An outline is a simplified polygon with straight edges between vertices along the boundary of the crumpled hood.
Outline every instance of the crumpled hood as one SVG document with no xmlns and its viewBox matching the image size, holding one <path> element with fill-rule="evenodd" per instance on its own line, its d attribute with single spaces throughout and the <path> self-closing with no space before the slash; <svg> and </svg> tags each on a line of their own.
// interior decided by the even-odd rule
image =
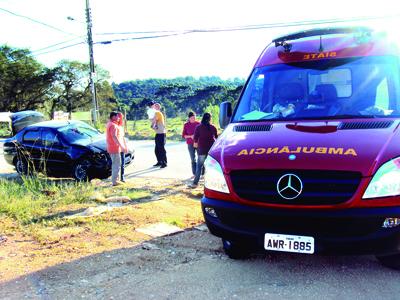
<svg viewBox="0 0 400 300">
<path fill-rule="evenodd" d="M 105 136 L 101 135 L 98 138 L 94 139 L 82 139 L 78 140 L 73 143 L 74 145 L 85 146 L 83 147 L 91 146 L 98 149 L 99 150 L 103 151 L 107 151 L 107 148 Z"/>
<path fill-rule="evenodd" d="M 232 170 L 257 169 L 304 170 L 310 169 L 320 170 L 358 171 L 364 176 L 371 176 L 382 163 L 400 155 L 400 144 L 399 121 L 386 119 L 378 121 L 374 120 L 322 121 L 260 123 L 232 124 L 228 126 L 210 151 L 210 155 L 217 159 L 226 173 Z M 388 126 L 377 129 L 376 122 L 386 122 Z M 259 130 L 260 126 L 266 126 L 263 130 Z M 342 126 L 346 123 L 352 126 Z M 268 125 L 272 125 L 269 131 Z"/>
</svg>

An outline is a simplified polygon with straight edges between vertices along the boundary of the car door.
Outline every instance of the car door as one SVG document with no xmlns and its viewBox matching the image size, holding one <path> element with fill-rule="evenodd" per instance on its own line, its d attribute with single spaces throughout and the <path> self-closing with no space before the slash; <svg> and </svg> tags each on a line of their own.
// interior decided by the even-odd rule
<svg viewBox="0 0 400 300">
<path fill-rule="evenodd" d="M 55 174 L 56 175 L 60 175 L 68 172 L 66 165 L 68 164 L 69 160 L 66 149 L 61 140 L 57 131 L 51 128 L 42 128 L 41 133 L 42 155 L 42 169 Z"/>
<path fill-rule="evenodd" d="M 40 170 L 42 153 L 41 149 L 40 132 L 39 128 L 33 128 L 25 131 L 22 137 L 21 141 L 21 145 L 19 145 L 17 150 L 18 154 L 21 158 L 29 163 L 29 165 L 33 165 L 34 170 Z"/>
</svg>

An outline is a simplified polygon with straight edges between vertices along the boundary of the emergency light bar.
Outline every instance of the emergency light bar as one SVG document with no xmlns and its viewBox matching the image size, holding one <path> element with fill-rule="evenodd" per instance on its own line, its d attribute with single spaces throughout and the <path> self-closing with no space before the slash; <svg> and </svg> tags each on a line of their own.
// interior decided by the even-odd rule
<svg viewBox="0 0 400 300">
<path fill-rule="evenodd" d="M 287 41 L 299 39 L 314 36 L 318 36 L 332 34 L 341 34 L 356 33 L 367 34 L 369 35 L 372 31 L 372 29 L 367 27 L 361 26 L 356 27 L 348 27 L 328 28 L 316 29 L 306 30 L 287 35 L 275 39 L 271 42 L 275 43 L 275 47 L 288 45 L 286 44 L 286 40 Z"/>
</svg>

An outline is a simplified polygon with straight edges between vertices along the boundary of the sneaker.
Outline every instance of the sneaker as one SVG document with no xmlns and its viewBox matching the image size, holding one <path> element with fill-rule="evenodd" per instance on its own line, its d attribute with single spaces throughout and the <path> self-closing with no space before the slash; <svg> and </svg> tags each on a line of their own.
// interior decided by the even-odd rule
<svg viewBox="0 0 400 300">
<path fill-rule="evenodd" d="M 188 187 L 191 188 L 197 188 L 198 186 L 198 184 L 197 184 L 191 183 L 193 184 L 189 184 Z"/>
<path fill-rule="evenodd" d="M 156 167 L 163 165 L 162 164 L 158 162 L 152 166 Z"/>
<path fill-rule="evenodd" d="M 166 168 L 167 166 L 167 164 L 163 164 L 159 167 L 162 168 Z"/>
<path fill-rule="evenodd" d="M 117 181 L 114 185 L 113 183 L 112 186 L 121 186 L 122 184 L 122 183 L 118 181 L 118 183 Z"/>
</svg>

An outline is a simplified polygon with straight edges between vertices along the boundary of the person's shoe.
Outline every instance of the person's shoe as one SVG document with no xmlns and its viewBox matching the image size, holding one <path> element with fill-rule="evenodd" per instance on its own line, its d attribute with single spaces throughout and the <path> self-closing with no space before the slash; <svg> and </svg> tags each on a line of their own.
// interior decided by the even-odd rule
<svg viewBox="0 0 400 300">
<path fill-rule="evenodd" d="M 156 167 L 163 165 L 162 164 L 158 162 L 152 166 Z"/>
<path fill-rule="evenodd" d="M 160 168 L 166 168 L 167 166 L 167 164 L 161 164 Z"/>
<path fill-rule="evenodd" d="M 198 184 L 196 184 L 192 183 L 187 186 L 190 188 L 197 188 L 198 186 Z"/>
<path fill-rule="evenodd" d="M 117 183 L 112 184 L 112 186 L 120 186 L 123 184 L 119 181 L 115 182 Z"/>
</svg>

